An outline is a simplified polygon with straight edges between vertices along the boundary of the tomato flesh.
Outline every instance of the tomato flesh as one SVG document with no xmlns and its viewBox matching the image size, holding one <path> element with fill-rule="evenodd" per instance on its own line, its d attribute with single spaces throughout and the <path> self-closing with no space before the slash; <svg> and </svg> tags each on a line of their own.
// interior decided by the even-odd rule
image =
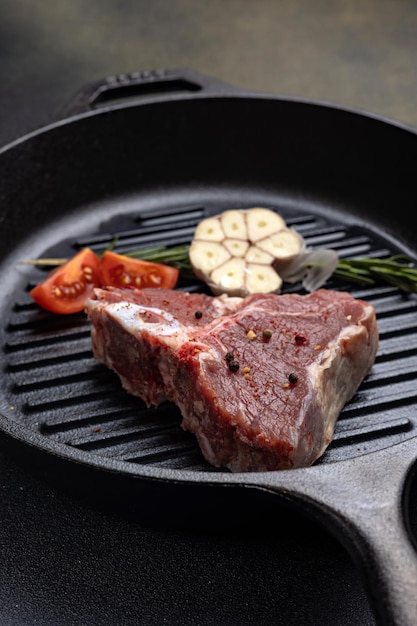
<svg viewBox="0 0 417 626">
<path fill-rule="evenodd" d="M 100 277 L 102 286 L 111 286 L 121 288 L 174 288 L 178 280 L 179 274 L 179 269 L 170 266 L 125 256 L 110 251 L 106 251 L 100 260 Z"/>
<path fill-rule="evenodd" d="M 99 260 L 96 254 L 89 248 L 84 248 L 63 265 L 50 273 L 47 278 L 30 291 L 31 297 L 43 308 L 51 312 L 61 314 L 69 314 L 82 311 L 87 298 L 92 295 L 94 288 L 100 285 L 99 272 Z"/>
</svg>

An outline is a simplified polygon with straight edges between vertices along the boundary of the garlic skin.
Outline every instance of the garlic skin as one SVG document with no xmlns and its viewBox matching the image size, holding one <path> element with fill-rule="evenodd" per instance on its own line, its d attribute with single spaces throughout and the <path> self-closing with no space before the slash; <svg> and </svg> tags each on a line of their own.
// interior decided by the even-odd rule
<svg viewBox="0 0 417 626">
<path fill-rule="evenodd" d="M 306 291 L 311 292 L 316 290 L 322 286 L 333 274 L 339 262 L 339 255 L 335 250 L 329 249 L 324 249 L 312 250 L 306 249 L 301 254 L 285 267 L 283 274 L 283 278 L 286 282 L 293 283 L 301 281 Z"/>
<path fill-rule="evenodd" d="M 247 209 L 228 210 L 216 216 L 204 219 L 197 226 L 189 251 L 189 257 L 195 274 L 206 283 L 215 295 L 225 294 L 243 297 L 252 293 L 278 293 L 283 283 L 282 273 L 288 265 L 299 257 L 305 250 L 305 241 L 295 230 L 288 228 L 283 218 L 276 212 L 261 206 Z"/>
</svg>

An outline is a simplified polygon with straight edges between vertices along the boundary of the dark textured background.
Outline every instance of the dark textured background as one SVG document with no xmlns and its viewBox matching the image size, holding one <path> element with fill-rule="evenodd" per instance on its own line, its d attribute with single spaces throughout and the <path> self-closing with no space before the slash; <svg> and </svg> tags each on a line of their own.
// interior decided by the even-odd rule
<svg viewBox="0 0 417 626">
<path fill-rule="evenodd" d="M 4 142 L 52 119 L 54 112 L 83 84 L 110 74 L 158 68 L 184 67 L 205 73 L 244 88 L 326 100 L 363 109 L 417 126 L 417 78 L 415 68 L 417 49 L 417 4 L 412 0 L 255 0 L 149 0 L 56 0 L 52 2 L 37 0 L 2 0 L 0 7 L 0 88 L 1 137 Z"/>
<path fill-rule="evenodd" d="M 48 485 L 21 466 L 6 449 L 0 449 L 0 622 L 3 626 L 118 625 L 232 625 L 237 624 L 303 626 L 327 624 L 368 626 L 374 624 L 358 572 L 343 548 L 330 535 L 300 515 L 278 510 L 253 524 L 253 514 L 234 527 L 184 529 L 150 526 L 99 510 Z M 417 128 L 417 3 L 413 0 L 291 0 L 148 0 L 2 0 L 0 7 L 0 145 L 50 122 L 82 85 L 109 75 L 158 68 L 188 68 L 247 89 L 319 99 L 376 113 Z"/>
</svg>

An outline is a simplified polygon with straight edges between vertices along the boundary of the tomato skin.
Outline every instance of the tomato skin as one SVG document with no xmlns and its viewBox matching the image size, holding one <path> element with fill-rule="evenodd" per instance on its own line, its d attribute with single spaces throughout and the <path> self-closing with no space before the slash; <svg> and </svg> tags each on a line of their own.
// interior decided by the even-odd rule
<svg viewBox="0 0 417 626">
<path fill-rule="evenodd" d="M 125 256 L 111 251 L 106 251 L 100 260 L 100 276 L 102 287 L 110 286 L 122 288 L 143 288 L 156 287 L 173 289 L 178 281 L 179 274 L 179 270 L 170 266 Z"/>
<path fill-rule="evenodd" d="M 93 294 L 93 288 L 100 286 L 99 271 L 99 260 L 96 254 L 89 248 L 84 248 L 63 265 L 52 271 L 45 280 L 40 283 L 30 291 L 31 297 L 43 308 L 51 312 L 61 314 L 69 314 L 83 311 L 86 299 Z"/>
</svg>

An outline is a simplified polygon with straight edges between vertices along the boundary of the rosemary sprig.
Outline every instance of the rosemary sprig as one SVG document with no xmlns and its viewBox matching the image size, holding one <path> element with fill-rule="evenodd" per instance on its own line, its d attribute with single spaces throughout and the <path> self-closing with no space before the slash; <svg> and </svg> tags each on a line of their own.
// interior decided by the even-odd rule
<svg viewBox="0 0 417 626">
<path fill-rule="evenodd" d="M 373 285 L 377 283 L 389 284 L 409 293 L 417 293 L 417 268 L 415 263 L 405 255 L 395 255 L 386 259 L 372 258 L 340 259 L 336 268 L 331 277 L 344 280 L 349 282 L 366 285 Z M 181 270 L 192 271 L 188 255 L 189 246 L 184 244 L 171 248 L 164 246 L 157 246 L 127 253 L 128 256 L 173 265 Z"/>
<path fill-rule="evenodd" d="M 415 263 L 405 255 L 396 255 L 386 259 L 370 258 L 346 259 L 339 259 L 338 265 L 332 277 L 346 280 L 362 284 L 366 284 L 387 283 L 409 293 L 417 293 L 417 268 Z"/>
<path fill-rule="evenodd" d="M 413 260 L 404 255 L 396 255 L 385 259 L 369 258 L 339 259 L 338 264 L 332 275 L 333 278 L 364 285 L 373 285 L 377 283 L 388 284 L 396 287 L 407 293 L 417 293 L 417 266 Z M 185 274 L 193 273 L 188 254 L 189 247 L 188 243 L 170 247 L 162 245 L 149 247 L 121 253 L 126 256 L 170 265 L 175 267 Z M 34 265 L 55 266 L 62 265 L 67 259 L 44 258 L 35 260 L 22 262 Z"/>
</svg>

